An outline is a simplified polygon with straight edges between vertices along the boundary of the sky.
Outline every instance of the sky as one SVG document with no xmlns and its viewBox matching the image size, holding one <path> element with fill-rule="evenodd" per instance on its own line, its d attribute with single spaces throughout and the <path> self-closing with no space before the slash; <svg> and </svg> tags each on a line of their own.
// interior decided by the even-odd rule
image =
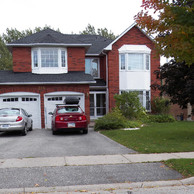
<svg viewBox="0 0 194 194">
<path fill-rule="evenodd" d="M 36 27 L 43 27 L 47 25 L 56 30 L 59 29 L 63 33 L 67 34 L 76 33 L 78 34 L 81 31 L 85 30 L 85 29 L 89 23 L 96 28 L 106 28 L 110 31 L 111 30 L 115 35 L 119 35 L 126 29 L 134 22 L 134 16 L 141 10 L 140 5 L 141 7 L 142 0 L 0 0 L 0 34 L 5 33 L 7 28 L 15 28 L 20 31 L 28 29 L 32 29 L 32 30 Z"/>
</svg>

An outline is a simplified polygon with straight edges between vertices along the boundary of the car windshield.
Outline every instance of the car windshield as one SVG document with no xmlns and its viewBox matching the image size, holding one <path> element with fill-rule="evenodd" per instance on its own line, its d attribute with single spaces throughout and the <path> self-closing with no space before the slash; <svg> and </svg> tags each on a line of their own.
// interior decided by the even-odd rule
<svg viewBox="0 0 194 194">
<path fill-rule="evenodd" d="M 20 115 L 20 110 L 18 109 L 0 109 L 0 115 L 9 115 L 7 116 L 12 115 Z"/>
<path fill-rule="evenodd" d="M 82 112 L 80 108 L 81 107 L 75 106 L 68 106 L 66 107 L 60 107 L 57 112 L 60 114 L 63 113 L 71 113 L 69 112 L 74 113 L 81 113 Z"/>
</svg>

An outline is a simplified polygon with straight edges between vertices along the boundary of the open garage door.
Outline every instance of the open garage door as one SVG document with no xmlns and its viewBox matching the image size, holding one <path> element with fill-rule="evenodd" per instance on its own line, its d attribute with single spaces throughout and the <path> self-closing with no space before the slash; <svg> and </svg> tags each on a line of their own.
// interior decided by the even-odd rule
<svg viewBox="0 0 194 194">
<path fill-rule="evenodd" d="M 40 98 L 39 94 L 34 93 L 22 92 L 16 92 L 12 93 L 5 93 L 0 95 L 0 108 L 21 108 L 25 109 L 28 113 L 28 114 L 32 114 L 33 126 L 33 128 L 41 128 L 41 122 L 40 103 Z"/>
<path fill-rule="evenodd" d="M 85 111 L 85 98 L 83 93 L 75 92 L 51 92 L 53 93 L 49 93 L 45 94 L 44 102 L 45 108 L 45 128 L 51 128 L 51 115 L 47 114 L 50 112 L 53 112 L 56 106 L 56 104 L 64 104 L 65 97 L 70 96 L 75 96 L 80 98 L 79 104 L 81 108 Z"/>
</svg>

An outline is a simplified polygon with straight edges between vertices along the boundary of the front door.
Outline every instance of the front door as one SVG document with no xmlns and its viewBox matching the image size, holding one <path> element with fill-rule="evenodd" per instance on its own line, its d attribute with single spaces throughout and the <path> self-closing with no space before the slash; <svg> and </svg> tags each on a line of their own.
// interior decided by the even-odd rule
<svg viewBox="0 0 194 194">
<path fill-rule="evenodd" d="M 90 115 L 91 119 L 95 119 L 99 117 L 101 117 L 106 114 L 106 93 L 104 92 L 90 92 Z"/>
</svg>

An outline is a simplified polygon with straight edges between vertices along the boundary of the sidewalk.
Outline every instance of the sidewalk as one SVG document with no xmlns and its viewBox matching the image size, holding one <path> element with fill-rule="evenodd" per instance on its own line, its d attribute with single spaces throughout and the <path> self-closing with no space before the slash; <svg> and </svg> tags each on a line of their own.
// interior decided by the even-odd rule
<svg viewBox="0 0 194 194">
<path fill-rule="evenodd" d="M 0 168 L 20 168 L 39 167 L 46 167 L 67 166 L 71 166 L 92 165 L 102 165 L 123 164 L 137 163 L 150 162 L 157 162 L 170 159 L 190 158 L 194 158 L 194 152 L 185 152 L 183 153 L 172 153 L 150 154 L 135 154 L 113 155 L 105 155 L 83 156 L 75 156 L 59 157 L 55 157 L 33 158 L 11 159 L 0 159 Z"/>
</svg>

